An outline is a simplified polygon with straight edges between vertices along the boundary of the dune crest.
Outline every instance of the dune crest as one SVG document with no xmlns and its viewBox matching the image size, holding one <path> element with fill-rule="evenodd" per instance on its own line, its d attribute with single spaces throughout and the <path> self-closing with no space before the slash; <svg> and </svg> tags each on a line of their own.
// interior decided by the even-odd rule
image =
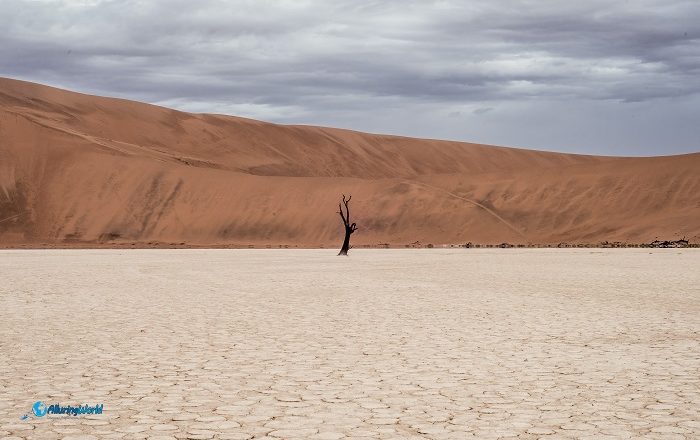
<svg viewBox="0 0 700 440">
<path fill-rule="evenodd" d="M 224 115 L 192 114 L 132 101 L 86 95 L 21 81 L 0 78 L 0 246 L 35 245 L 85 246 L 136 243 L 143 246 L 161 244 L 260 246 L 338 246 L 344 230 L 335 211 L 341 193 L 353 194 L 353 215 L 359 229 L 352 239 L 355 245 L 426 243 L 596 243 L 604 241 L 649 242 L 657 238 L 700 240 L 700 154 L 649 158 L 615 158 L 553 153 L 466 143 L 370 134 L 322 127 L 280 125 Z"/>
</svg>

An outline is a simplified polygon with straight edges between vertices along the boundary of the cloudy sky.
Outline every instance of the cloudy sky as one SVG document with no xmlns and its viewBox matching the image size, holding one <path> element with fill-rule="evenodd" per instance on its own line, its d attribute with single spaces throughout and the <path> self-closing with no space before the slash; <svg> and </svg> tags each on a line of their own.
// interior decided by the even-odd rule
<svg viewBox="0 0 700 440">
<path fill-rule="evenodd" d="M 90 93 L 135 99 L 190 111 L 232 114 L 276 122 L 334 126 L 373 132 L 451 139 L 560 151 L 617 155 L 653 155 L 700 151 L 700 0 L 559 1 L 497 0 L 478 1 L 348 0 L 240 1 L 186 0 L 82 0 L 0 0 L 0 76 L 19 78 Z"/>
</svg>

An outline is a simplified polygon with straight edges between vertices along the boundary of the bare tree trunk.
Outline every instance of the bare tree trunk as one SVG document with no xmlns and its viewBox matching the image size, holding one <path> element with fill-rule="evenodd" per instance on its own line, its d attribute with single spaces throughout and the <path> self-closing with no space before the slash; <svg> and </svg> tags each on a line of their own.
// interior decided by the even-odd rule
<svg viewBox="0 0 700 440">
<path fill-rule="evenodd" d="M 350 247 L 350 235 L 352 234 L 352 230 L 346 227 L 345 232 L 345 237 L 340 251 L 338 255 L 347 255 L 348 252 Z"/>
<path fill-rule="evenodd" d="M 343 194 L 342 203 L 339 203 L 339 210 L 338 212 L 343 222 L 345 229 L 345 235 L 343 243 L 340 251 L 338 255 L 343 255 L 347 256 L 349 249 L 351 248 L 350 243 L 350 237 L 357 229 L 356 223 L 350 223 L 350 215 L 348 203 L 350 202 L 352 195 L 347 198 Z M 345 208 L 345 212 L 343 211 L 343 207 Z"/>
</svg>

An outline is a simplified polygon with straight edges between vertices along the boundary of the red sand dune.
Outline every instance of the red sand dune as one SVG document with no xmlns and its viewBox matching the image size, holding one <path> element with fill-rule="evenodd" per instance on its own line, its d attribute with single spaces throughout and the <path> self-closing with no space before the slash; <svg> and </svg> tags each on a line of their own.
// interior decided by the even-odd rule
<svg viewBox="0 0 700 440">
<path fill-rule="evenodd" d="M 352 237 L 355 245 L 389 243 L 395 247 L 415 242 L 439 244 L 460 243 L 597 243 L 605 240 L 643 243 L 659 238 L 700 240 L 700 154 L 649 158 L 618 158 L 561 154 L 465 143 L 369 134 L 331 128 L 279 125 L 230 116 L 192 114 L 136 102 L 86 95 L 0 77 L 0 246 L 43 245 L 75 246 L 135 244 L 246 245 L 336 246 L 342 239 L 342 224 L 336 212 L 341 193 L 352 194 L 351 213 L 360 230 Z"/>
</svg>

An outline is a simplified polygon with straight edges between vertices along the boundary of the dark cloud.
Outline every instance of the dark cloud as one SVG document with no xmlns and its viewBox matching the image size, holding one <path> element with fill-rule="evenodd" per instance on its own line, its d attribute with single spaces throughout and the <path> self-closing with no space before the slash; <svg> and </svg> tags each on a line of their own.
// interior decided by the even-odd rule
<svg viewBox="0 0 700 440">
<path fill-rule="evenodd" d="M 0 4 L 0 74 L 89 92 L 131 98 L 193 111 L 227 113 L 286 123 L 324 124 L 373 131 L 560 150 L 610 154 L 664 154 L 698 150 L 698 125 L 689 114 L 700 114 L 700 3 L 693 1 L 640 0 L 614 3 L 598 0 L 576 3 L 550 0 L 434 1 L 263 1 L 136 1 L 39 1 L 3 0 Z"/>
</svg>

